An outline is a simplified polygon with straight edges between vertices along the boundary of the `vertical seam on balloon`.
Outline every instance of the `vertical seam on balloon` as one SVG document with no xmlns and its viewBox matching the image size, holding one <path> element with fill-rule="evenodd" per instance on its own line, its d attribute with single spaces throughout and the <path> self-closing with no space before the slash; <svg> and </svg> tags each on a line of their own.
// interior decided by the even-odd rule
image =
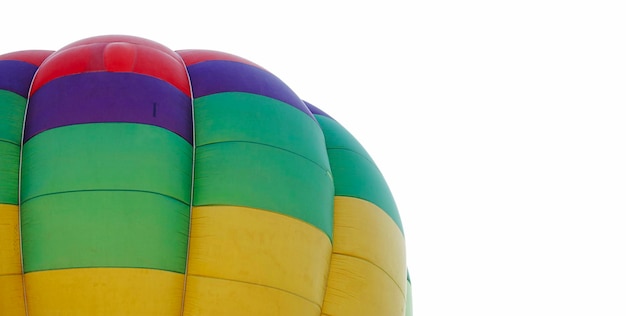
<svg viewBox="0 0 626 316">
<path fill-rule="evenodd" d="M 326 301 L 326 295 L 328 290 L 328 286 L 332 264 L 332 259 L 334 252 L 335 244 L 334 239 L 335 233 L 334 235 L 335 229 L 335 204 L 336 190 L 334 182 L 334 176 L 332 172 L 332 168 L 330 168 L 330 176 L 332 181 L 333 187 L 333 204 L 331 209 L 333 221 L 332 230 L 332 234 L 333 238 L 331 238 L 331 252 L 328 258 L 328 262 L 327 271 L 324 289 L 324 293 L 320 308 L 320 316 L 324 315 L 324 308 Z M 323 129 L 318 123 L 318 126 L 322 132 L 322 134 L 324 137 L 324 142 L 326 142 L 326 136 Z M 330 166 L 330 160 L 328 156 L 328 148 L 325 144 L 324 148 L 326 152 L 326 156 L 329 161 L 329 168 Z"/>
<path fill-rule="evenodd" d="M 328 287 L 332 265 L 332 260 L 335 253 L 334 250 L 335 245 L 333 240 L 333 242 L 331 245 L 331 252 L 328 258 L 328 265 L 327 272 L 324 289 L 324 293 L 322 301 L 320 308 L 320 316 L 325 315 L 324 312 L 324 308 L 326 301 L 328 289 Z M 335 224 L 334 219 L 335 207 L 333 201 L 333 234 L 334 232 L 334 228 Z"/>
<path fill-rule="evenodd" d="M 24 136 L 26 120 L 33 84 L 38 72 L 40 68 L 50 56 L 54 54 L 53 52 L 43 60 L 38 66 L 31 80 L 26 98 L 26 103 L 24 111 L 22 126 L 22 132 L 20 138 L 20 153 L 19 157 L 18 180 L 18 215 L 20 258 L 22 282 L 22 287 L 24 306 L 25 316 L 29 316 L 29 312 L 26 287 L 24 264 L 23 246 L 22 227 L 22 208 L 21 210 L 22 203 L 21 199 L 22 183 L 23 152 L 24 148 Z"/>
<path fill-rule="evenodd" d="M 183 58 L 179 54 L 175 52 L 183 66 L 186 74 L 189 87 L 191 106 L 191 116 L 192 138 L 192 153 L 191 160 L 192 158 L 191 170 L 189 214 L 188 228 L 187 247 L 185 262 L 185 267 L 183 279 L 182 294 L 180 313 L 181 316 L 184 315 L 187 286 L 188 274 L 189 257 L 191 238 L 192 219 L 193 207 L 194 189 L 195 175 L 196 153 L 195 123 L 194 102 L 195 100 L 193 92 L 193 88 L 187 66 L 185 63 Z"/>
</svg>

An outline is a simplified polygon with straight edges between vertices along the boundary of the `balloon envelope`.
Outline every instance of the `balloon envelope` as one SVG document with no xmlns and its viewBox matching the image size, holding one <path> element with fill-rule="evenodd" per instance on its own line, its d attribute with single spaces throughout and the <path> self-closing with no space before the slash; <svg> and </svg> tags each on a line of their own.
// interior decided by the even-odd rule
<svg viewBox="0 0 626 316">
<path fill-rule="evenodd" d="M 57 51 L 25 51 L 0 55 L 0 315 L 410 315 L 410 283 L 407 277 L 403 228 L 395 203 L 379 169 L 357 140 L 328 114 L 301 99 L 278 78 L 256 64 L 234 55 L 209 50 L 173 50 L 144 38 L 117 35 L 88 38 L 70 44 Z"/>
</svg>

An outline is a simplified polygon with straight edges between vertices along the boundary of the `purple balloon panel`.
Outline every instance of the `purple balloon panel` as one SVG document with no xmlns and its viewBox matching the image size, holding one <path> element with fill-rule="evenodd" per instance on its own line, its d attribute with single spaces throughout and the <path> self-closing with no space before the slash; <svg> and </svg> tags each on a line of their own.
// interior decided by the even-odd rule
<svg viewBox="0 0 626 316">
<path fill-rule="evenodd" d="M 33 77 L 38 67 L 30 63 L 13 60 L 0 60 L 0 89 L 11 91 L 24 97 L 28 97 L 29 88 Z"/>
<path fill-rule="evenodd" d="M 193 140 L 193 122 L 191 108 L 191 99 L 174 86 L 158 78 L 134 73 L 91 72 L 62 77 L 49 82 L 32 95 L 29 102 L 24 137 L 24 143 L 37 134 L 49 129 L 70 125 L 88 123 L 111 122 L 127 122 L 147 124 L 165 128 L 181 136 L 191 144 Z"/>
<path fill-rule="evenodd" d="M 198 98 L 204 96 L 224 92 L 243 92 L 266 96 L 287 103 L 313 117 L 311 113 L 301 100 L 290 88 L 274 75 L 262 69 L 250 65 L 237 62 L 218 60 L 213 60 L 197 63 L 187 67 L 192 87 L 194 98 Z"/>
</svg>

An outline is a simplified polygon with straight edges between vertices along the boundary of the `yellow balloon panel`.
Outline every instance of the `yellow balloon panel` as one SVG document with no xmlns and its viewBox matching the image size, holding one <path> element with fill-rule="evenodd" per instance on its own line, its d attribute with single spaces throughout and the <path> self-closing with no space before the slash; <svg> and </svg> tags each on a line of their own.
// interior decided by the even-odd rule
<svg viewBox="0 0 626 316">
<path fill-rule="evenodd" d="M 327 290 L 321 315 L 344 316 L 358 315 L 363 316 L 405 316 L 405 295 L 400 287 L 380 268 L 368 261 L 359 258 L 338 254 L 333 254 L 332 258 Z"/>
<path fill-rule="evenodd" d="M 252 208 L 231 206 L 201 206 L 193 208 L 190 244 L 188 259 L 188 275 L 230 280 L 268 287 L 285 292 L 301 300 L 305 300 L 321 306 L 324 294 L 332 247 L 327 235 L 319 229 L 301 220 L 277 213 Z M 206 296 L 202 300 L 206 305 L 223 304 L 216 301 L 216 297 Z M 187 297 L 196 297 L 202 294 L 194 293 L 188 286 Z M 246 300 L 256 301 L 258 299 L 251 297 Z M 210 290 L 209 293 L 222 290 Z M 257 293 L 256 289 L 251 294 Z"/>
<path fill-rule="evenodd" d="M 320 306 L 316 303 L 299 296 L 271 287 L 236 281 L 197 276 L 190 275 L 187 280 L 184 316 L 203 316 L 207 315 L 222 316 L 246 316 L 250 315 L 261 316 L 320 316 Z"/>
<path fill-rule="evenodd" d="M 20 316 L 25 315 L 25 311 L 24 302 L 22 281 L 24 277 L 20 274 L 15 275 L 4 275 L 0 276 L 0 315 Z"/>
<path fill-rule="evenodd" d="M 364 259 L 374 264 L 391 276 L 404 293 L 407 279 L 406 264 L 406 256 L 404 236 L 392 218 L 380 208 L 374 204 L 364 200 L 356 198 L 337 196 L 335 200 L 333 253 L 348 255 Z"/>
<path fill-rule="evenodd" d="M 26 273 L 25 282 L 29 316 L 61 316 L 74 315 L 107 316 L 113 315 L 124 316 L 152 315 L 157 316 L 178 316 L 181 312 L 184 281 L 184 274 L 175 273 L 159 270 L 128 268 L 84 268 L 74 269 L 54 270 Z"/>
<path fill-rule="evenodd" d="M 23 292 L 23 278 L 21 266 L 20 244 L 19 237 L 19 222 L 18 207 L 14 205 L 0 204 L 0 315 L 25 315 L 24 299 Z"/>
<path fill-rule="evenodd" d="M 19 222 L 18 207 L 15 205 L 0 204 L 0 276 L 12 274 L 21 274 L 21 260 L 19 234 Z"/>
</svg>

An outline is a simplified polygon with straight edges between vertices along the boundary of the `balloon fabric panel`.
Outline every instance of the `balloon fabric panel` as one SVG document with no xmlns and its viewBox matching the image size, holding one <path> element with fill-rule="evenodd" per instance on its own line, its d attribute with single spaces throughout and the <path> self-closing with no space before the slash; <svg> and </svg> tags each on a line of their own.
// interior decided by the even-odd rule
<svg viewBox="0 0 626 316">
<path fill-rule="evenodd" d="M 326 293 L 323 306 L 322 315 L 404 315 L 405 311 L 407 270 L 406 272 L 404 236 L 401 223 L 393 197 L 384 179 L 369 155 L 352 135 L 337 122 L 326 114 L 313 107 L 317 119 L 325 135 L 327 149 L 335 186 L 334 221 L 334 241 Z"/>
<path fill-rule="evenodd" d="M 312 117 L 312 115 L 301 99 L 288 87 L 279 79 L 270 73 L 262 69 L 243 63 L 229 61 L 213 60 L 194 64 L 188 67 L 189 74 L 195 98 L 223 92 L 244 92 L 262 95 L 287 103 L 307 114 Z"/>
<path fill-rule="evenodd" d="M 44 195 L 87 190 L 127 190 L 152 192 L 164 195 L 188 204 L 190 200 L 190 182 L 192 158 L 192 147 L 183 139 L 161 128 L 148 125 L 124 123 L 94 123 L 67 126 L 50 130 L 33 138 L 24 145 L 22 172 L 23 176 L 22 193 L 21 199 L 25 202 L 31 199 Z"/>
<path fill-rule="evenodd" d="M 2 175 L 0 179 L 0 203 L 5 203 L 17 206 L 18 200 L 19 163 L 20 157 L 20 146 L 8 142 L 0 141 L 0 152 L 3 152 L 0 156 L 0 175 Z"/>
<path fill-rule="evenodd" d="M 47 195 L 27 201 L 22 206 L 23 235 L 29 238 L 23 242 L 25 272 L 67 268 L 110 267 L 135 267 L 159 269 L 183 273 L 185 269 L 188 222 L 187 217 L 189 206 L 179 201 L 159 194 L 136 191 L 110 191 L 97 190 Z"/>
<path fill-rule="evenodd" d="M 387 213 L 396 223 L 401 230 L 403 230 L 399 214 L 391 192 L 388 187 L 382 175 L 369 155 L 356 139 L 336 121 L 328 117 L 321 115 L 316 115 L 318 121 L 324 131 L 329 159 L 331 163 L 334 176 L 336 191 L 336 195 L 341 196 L 349 196 L 361 198 L 369 201 L 377 205 Z"/>
<path fill-rule="evenodd" d="M 171 131 L 184 138 L 188 143 L 192 143 L 192 129 L 191 100 L 183 93 L 168 83 L 153 77 L 132 73 L 92 72 L 76 75 L 71 75 L 59 78 L 47 84 L 32 95 L 30 99 L 24 141 L 26 142 L 35 135 L 49 129 L 76 124 L 106 122 L 121 122 L 138 123 L 158 126 Z"/>
<path fill-rule="evenodd" d="M 0 220 L 0 314 L 21 316 L 26 314 L 21 251 L 19 201 L 19 172 L 22 131 L 28 93 L 33 76 L 41 62 L 50 55 L 52 51 L 21 51 L 0 56 Z"/>
<path fill-rule="evenodd" d="M 282 82 L 264 70 L 239 61 L 206 60 L 188 66 L 191 82 L 193 87 L 196 140 L 194 191 L 188 271 L 190 283 L 185 295 L 184 315 L 243 315 L 247 313 L 258 315 L 320 315 L 331 251 L 333 185 L 321 130 L 300 99 Z M 243 302 L 215 298 L 233 298 L 236 293 L 249 293 L 249 298 L 243 298 Z M 187 51 L 187 57 L 191 57 L 194 52 Z"/>
<path fill-rule="evenodd" d="M 330 258 L 331 244 L 326 234 L 317 228 L 298 219 L 273 212 L 254 208 L 233 206 L 201 206 L 193 208 L 189 258 L 189 281 L 185 301 L 185 315 L 233 315 L 244 314 L 267 315 L 294 315 L 294 311 L 299 311 L 296 315 L 320 315 Z"/>
<path fill-rule="evenodd" d="M 190 95 L 190 89 L 186 72 L 181 60 L 160 49 L 128 43 L 113 42 L 115 43 L 96 43 L 67 47 L 55 53 L 48 58 L 39 70 L 31 86 L 30 93 L 33 94 L 44 85 L 53 80 L 62 77 L 75 74 L 82 74 L 90 72 L 129 72 L 151 76 L 169 83 L 188 96 Z"/>
<path fill-rule="evenodd" d="M 403 234 L 388 215 L 377 206 L 369 202 L 358 198 L 338 196 L 335 199 L 335 222 L 333 252 L 330 267 L 330 274 L 328 280 L 328 286 L 325 296 L 322 314 L 335 315 L 402 315 L 403 307 L 399 302 L 405 301 L 406 287 L 406 279 L 405 254 Z M 353 295 L 344 295 L 349 292 Z"/>
<path fill-rule="evenodd" d="M 62 49 L 45 60 L 33 80 L 30 105 L 26 115 L 21 174 L 21 229 L 26 300 L 29 313 L 102 315 L 124 313 L 140 314 L 152 307 L 134 307 L 135 298 L 118 296 L 124 293 L 142 292 L 136 298 L 144 305 L 150 301 L 168 302 L 168 309 L 181 307 L 188 240 L 193 158 L 191 106 L 188 83 L 183 63 L 158 49 L 141 45 L 97 42 Z M 56 288 L 65 289 L 52 295 L 45 294 Z M 108 273 L 111 279 L 102 279 Z M 164 68 L 167 73 L 159 77 Z"/>
<path fill-rule="evenodd" d="M 317 164 L 324 170 L 330 170 L 327 154 L 319 149 L 324 143 L 324 136 L 317 123 L 301 111 L 282 102 L 262 95 L 240 92 L 225 92 L 197 98 L 194 102 L 194 115 L 198 121 L 203 123 L 196 126 L 196 147 L 212 143 L 231 141 L 237 141 L 257 143 L 265 142 L 269 146 L 280 148 L 308 159 Z M 283 121 L 290 122 L 286 125 Z"/>
<path fill-rule="evenodd" d="M 92 268 L 88 269 L 65 269 L 33 272 L 25 274 L 29 315 L 46 316 L 79 315 L 100 316 L 123 315 L 180 315 L 184 278 L 183 274 L 153 269 L 129 268 Z"/>
<path fill-rule="evenodd" d="M 0 60 L 0 90 L 11 92 L 23 97 L 27 97 L 31 81 L 38 67 L 30 63 L 19 60 Z"/>
</svg>

